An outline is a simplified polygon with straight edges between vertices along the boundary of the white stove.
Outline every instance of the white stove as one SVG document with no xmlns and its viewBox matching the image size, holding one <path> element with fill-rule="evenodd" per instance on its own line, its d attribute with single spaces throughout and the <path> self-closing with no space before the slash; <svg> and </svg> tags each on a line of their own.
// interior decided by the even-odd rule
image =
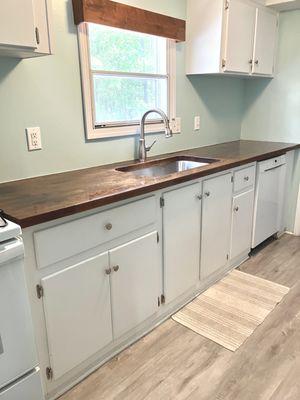
<svg viewBox="0 0 300 400">
<path fill-rule="evenodd" d="M 31 316 L 28 296 L 25 279 L 24 268 L 24 251 L 23 242 L 21 236 L 21 228 L 17 225 L 4 219 L 0 212 L 0 400 L 44 400 L 41 384 L 40 373 L 37 360 Z"/>
</svg>

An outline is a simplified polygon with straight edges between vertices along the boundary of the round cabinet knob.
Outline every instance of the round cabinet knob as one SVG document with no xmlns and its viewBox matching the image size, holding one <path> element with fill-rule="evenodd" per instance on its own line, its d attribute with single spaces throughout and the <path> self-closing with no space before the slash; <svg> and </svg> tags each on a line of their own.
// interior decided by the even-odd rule
<svg viewBox="0 0 300 400">
<path fill-rule="evenodd" d="M 255 60 L 255 64 L 258 65 L 259 64 L 259 60 Z"/>
<path fill-rule="evenodd" d="M 105 223 L 105 229 L 109 231 L 112 229 L 112 224 L 111 223 L 107 223 L 106 225 Z"/>
<path fill-rule="evenodd" d="M 239 207 L 237 205 L 234 209 L 235 212 L 238 212 L 239 211 Z"/>
<path fill-rule="evenodd" d="M 251 65 L 253 64 L 253 60 L 251 58 L 249 61 L 250 66 Z"/>
<path fill-rule="evenodd" d="M 110 268 L 109 268 L 105 269 L 105 271 L 106 275 L 110 275 L 112 271 L 112 269 Z"/>
<path fill-rule="evenodd" d="M 245 181 L 249 181 L 249 176 L 245 176 L 244 179 Z"/>
<path fill-rule="evenodd" d="M 205 191 L 205 196 L 208 197 L 209 197 L 211 193 L 208 191 L 206 193 Z"/>
<path fill-rule="evenodd" d="M 196 197 L 198 200 L 202 200 L 202 195 L 196 195 Z"/>
<path fill-rule="evenodd" d="M 114 272 L 118 272 L 119 270 L 119 265 L 117 265 L 113 267 Z"/>
</svg>

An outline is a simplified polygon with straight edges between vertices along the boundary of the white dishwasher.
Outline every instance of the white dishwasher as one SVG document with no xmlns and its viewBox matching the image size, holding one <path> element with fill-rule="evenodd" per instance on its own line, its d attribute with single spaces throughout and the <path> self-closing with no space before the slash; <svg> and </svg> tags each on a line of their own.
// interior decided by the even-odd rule
<svg viewBox="0 0 300 400">
<path fill-rule="evenodd" d="M 0 213 L 0 400 L 44 400 L 41 384 L 40 373 L 36 353 L 31 315 L 25 279 L 24 268 L 24 249 L 21 234 L 21 230 L 19 226 L 9 221 L 6 221 Z"/>
<path fill-rule="evenodd" d="M 256 187 L 254 213 L 254 220 L 252 240 L 252 248 L 254 248 L 271 236 L 279 232 L 281 227 L 284 201 L 286 174 L 286 156 L 284 155 L 264 161 L 258 163 L 256 182 Z"/>
</svg>

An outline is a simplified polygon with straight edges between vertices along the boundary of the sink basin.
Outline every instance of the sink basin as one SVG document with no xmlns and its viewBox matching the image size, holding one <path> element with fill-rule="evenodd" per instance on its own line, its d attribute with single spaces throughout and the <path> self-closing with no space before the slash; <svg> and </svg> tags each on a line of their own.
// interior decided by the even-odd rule
<svg viewBox="0 0 300 400">
<path fill-rule="evenodd" d="M 203 158 L 184 156 L 179 156 L 166 159 L 146 162 L 118 168 L 115 170 L 122 172 L 129 172 L 135 175 L 140 176 L 155 177 L 159 177 L 190 170 L 197 168 L 206 166 L 220 160 Z"/>
</svg>

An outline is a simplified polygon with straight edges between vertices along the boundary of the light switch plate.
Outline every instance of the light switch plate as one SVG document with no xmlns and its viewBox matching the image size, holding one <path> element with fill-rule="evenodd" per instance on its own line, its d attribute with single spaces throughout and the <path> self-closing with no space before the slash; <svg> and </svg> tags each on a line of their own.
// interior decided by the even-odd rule
<svg viewBox="0 0 300 400">
<path fill-rule="evenodd" d="M 42 149 L 41 136 L 41 134 L 40 127 L 29 127 L 31 128 L 26 128 L 27 141 L 28 149 L 29 151 L 33 151 Z"/>
<path fill-rule="evenodd" d="M 171 120 L 170 126 L 173 133 L 173 134 L 177 134 L 181 133 L 181 119 L 180 117 L 176 117 Z"/>
<path fill-rule="evenodd" d="M 195 116 L 194 121 L 194 129 L 195 131 L 199 131 L 200 129 L 200 116 Z"/>
</svg>

